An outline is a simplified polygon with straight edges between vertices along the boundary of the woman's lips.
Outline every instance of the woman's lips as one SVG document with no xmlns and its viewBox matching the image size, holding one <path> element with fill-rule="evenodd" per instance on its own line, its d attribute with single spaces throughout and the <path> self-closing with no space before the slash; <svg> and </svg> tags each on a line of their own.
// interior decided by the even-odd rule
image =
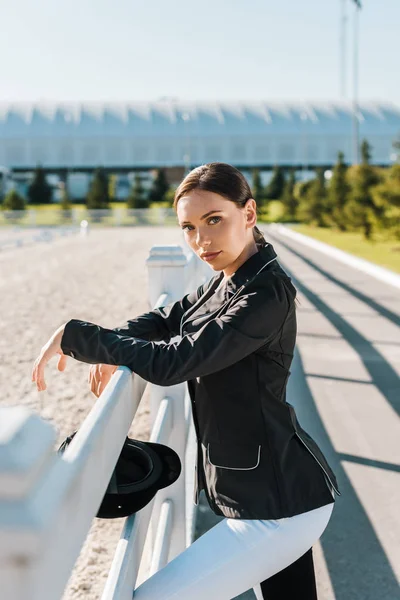
<svg viewBox="0 0 400 600">
<path fill-rule="evenodd" d="M 214 253 L 207 256 L 204 256 L 203 259 L 208 262 L 213 260 L 219 255 L 221 251 L 220 252 Z"/>
</svg>

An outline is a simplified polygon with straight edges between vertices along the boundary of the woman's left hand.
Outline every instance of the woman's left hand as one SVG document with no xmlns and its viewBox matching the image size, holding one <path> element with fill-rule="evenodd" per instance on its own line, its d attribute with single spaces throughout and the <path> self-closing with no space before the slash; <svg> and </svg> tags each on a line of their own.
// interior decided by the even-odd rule
<svg viewBox="0 0 400 600">
<path fill-rule="evenodd" d="M 65 324 L 56 330 L 47 343 L 43 346 L 39 355 L 35 361 L 32 373 L 32 382 L 36 382 L 38 392 L 46 390 L 46 386 L 44 376 L 44 370 L 46 365 L 50 359 L 58 354 L 61 355 L 58 361 L 58 365 L 57 366 L 59 371 L 64 371 L 66 366 L 67 356 L 62 351 L 61 346 L 61 342 L 65 326 Z"/>
</svg>

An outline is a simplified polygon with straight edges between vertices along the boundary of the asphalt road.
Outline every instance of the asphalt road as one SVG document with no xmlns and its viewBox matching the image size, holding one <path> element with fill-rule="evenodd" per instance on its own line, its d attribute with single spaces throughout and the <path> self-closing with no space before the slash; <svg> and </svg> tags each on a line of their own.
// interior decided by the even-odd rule
<svg viewBox="0 0 400 600">
<path fill-rule="evenodd" d="M 400 297 L 399 290 L 322 253 L 263 226 L 266 238 L 275 248 L 281 265 L 291 277 L 298 290 L 298 329 L 297 348 L 287 388 L 287 400 L 295 407 L 300 424 L 317 441 L 337 476 L 341 496 L 337 497 L 333 515 L 321 538 L 313 547 L 319 600 L 400 600 L 400 421 Z M 220 520 L 209 508 L 202 491 L 196 527 L 197 538 Z M 256 598 L 251 590 L 236 597 L 247 600 Z"/>
</svg>

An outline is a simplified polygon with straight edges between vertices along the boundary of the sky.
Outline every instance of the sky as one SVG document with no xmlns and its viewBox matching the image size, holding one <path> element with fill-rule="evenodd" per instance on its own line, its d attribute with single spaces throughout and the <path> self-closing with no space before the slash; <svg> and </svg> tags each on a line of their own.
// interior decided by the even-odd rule
<svg viewBox="0 0 400 600">
<path fill-rule="evenodd" d="M 346 0 L 347 21 L 346 82 L 344 97 L 341 90 L 340 31 L 341 0 L 122 0 L 0 0 L 0 102 L 41 101 L 155 101 L 165 97 L 181 100 L 248 100 L 299 101 L 351 99 L 353 94 L 353 45 L 354 1 Z M 362 0 L 359 24 L 359 68 L 358 91 L 359 100 L 390 101 L 400 105 L 399 50 L 400 0 Z"/>
</svg>

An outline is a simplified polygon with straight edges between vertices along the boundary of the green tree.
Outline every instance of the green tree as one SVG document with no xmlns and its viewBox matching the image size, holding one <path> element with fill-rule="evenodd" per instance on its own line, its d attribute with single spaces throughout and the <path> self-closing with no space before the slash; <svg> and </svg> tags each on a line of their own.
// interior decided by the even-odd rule
<svg viewBox="0 0 400 600">
<path fill-rule="evenodd" d="M 344 153 L 339 151 L 337 161 L 333 169 L 332 177 L 329 183 L 328 192 L 328 198 L 329 216 L 332 223 L 340 229 L 338 230 L 345 231 L 347 228 L 347 220 L 345 212 L 345 206 L 349 198 L 350 190 L 350 186 L 347 180 L 347 167 L 344 161 Z"/>
<path fill-rule="evenodd" d="M 264 202 L 264 191 L 262 183 L 259 169 L 256 168 L 252 170 L 252 191 L 253 197 L 258 207 L 262 206 Z"/>
<path fill-rule="evenodd" d="M 270 182 L 267 185 L 265 189 L 265 198 L 269 200 L 277 200 L 281 198 L 283 191 L 285 183 L 285 174 L 283 170 L 280 166 L 275 166 L 273 172 Z"/>
<path fill-rule="evenodd" d="M 171 185 L 167 192 L 165 196 L 165 201 L 168 202 L 168 206 L 171 207 L 173 207 L 173 205 L 176 189 L 177 188 L 172 185 Z"/>
<path fill-rule="evenodd" d="M 86 199 L 87 209 L 109 209 L 109 187 L 108 176 L 104 169 L 99 166 L 95 171 Z"/>
<path fill-rule="evenodd" d="M 118 176 L 115 174 L 111 174 L 108 179 L 108 190 L 109 200 L 111 201 L 115 201 L 117 196 L 117 188 Z"/>
<path fill-rule="evenodd" d="M 383 181 L 374 188 L 373 187 L 372 193 L 375 205 L 380 207 L 382 212 L 382 224 L 389 235 L 393 235 L 396 239 L 400 239 L 400 164 L 396 163 L 386 170 Z"/>
<path fill-rule="evenodd" d="M 141 208 L 149 208 L 149 197 L 146 193 L 142 182 L 142 178 L 140 174 L 136 174 L 135 179 L 133 184 L 129 195 L 127 199 L 127 207 L 130 208 L 140 209 Z"/>
<path fill-rule="evenodd" d="M 297 217 L 297 211 L 299 202 L 295 194 L 295 183 L 296 185 L 295 171 L 291 169 L 288 177 L 285 183 L 281 199 L 284 211 L 283 215 L 283 219 L 287 221 L 294 221 Z"/>
<path fill-rule="evenodd" d="M 293 192 L 296 199 L 298 203 L 299 204 L 304 201 L 310 187 L 313 183 L 314 179 L 308 179 L 310 180 L 296 182 L 294 188 Z"/>
<path fill-rule="evenodd" d="M 61 213 L 61 217 L 62 221 L 70 221 L 72 217 L 72 205 L 69 197 L 67 188 L 65 184 L 64 184 L 62 189 L 61 196 L 60 207 Z"/>
<path fill-rule="evenodd" d="M 26 204 L 24 199 L 15 189 L 11 189 L 6 195 L 4 199 L 3 206 L 4 210 L 15 211 L 24 211 L 26 208 Z"/>
<path fill-rule="evenodd" d="M 299 203 L 298 210 L 298 215 L 301 221 L 321 227 L 327 224 L 326 218 L 327 198 L 324 170 L 323 168 L 316 168 L 316 177 L 308 182 L 303 182 L 308 184 L 305 188 L 304 194 Z"/>
<path fill-rule="evenodd" d="M 34 204 L 50 204 L 52 201 L 52 190 L 51 186 L 47 183 L 45 171 L 43 169 L 39 164 L 35 169 L 33 179 L 28 188 L 27 192 L 29 203 Z"/>
<path fill-rule="evenodd" d="M 156 175 L 152 182 L 150 189 L 148 194 L 149 202 L 161 202 L 165 201 L 165 197 L 167 192 L 169 188 L 169 184 L 166 176 L 165 169 L 157 169 Z"/>
<path fill-rule="evenodd" d="M 349 198 L 344 210 L 349 222 L 350 227 L 354 229 L 361 229 L 366 239 L 371 239 L 375 230 L 380 226 L 384 211 L 382 206 L 375 203 L 374 198 L 372 193 L 373 187 L 379 183 L 379 178 L 377 170 L 370 163 L 371 155 L 369 143 L 364 139 L 361 146 L 361 161 L 360 165 L 356 165 L 352 173 L 352 187 Z"/>
</svg>

